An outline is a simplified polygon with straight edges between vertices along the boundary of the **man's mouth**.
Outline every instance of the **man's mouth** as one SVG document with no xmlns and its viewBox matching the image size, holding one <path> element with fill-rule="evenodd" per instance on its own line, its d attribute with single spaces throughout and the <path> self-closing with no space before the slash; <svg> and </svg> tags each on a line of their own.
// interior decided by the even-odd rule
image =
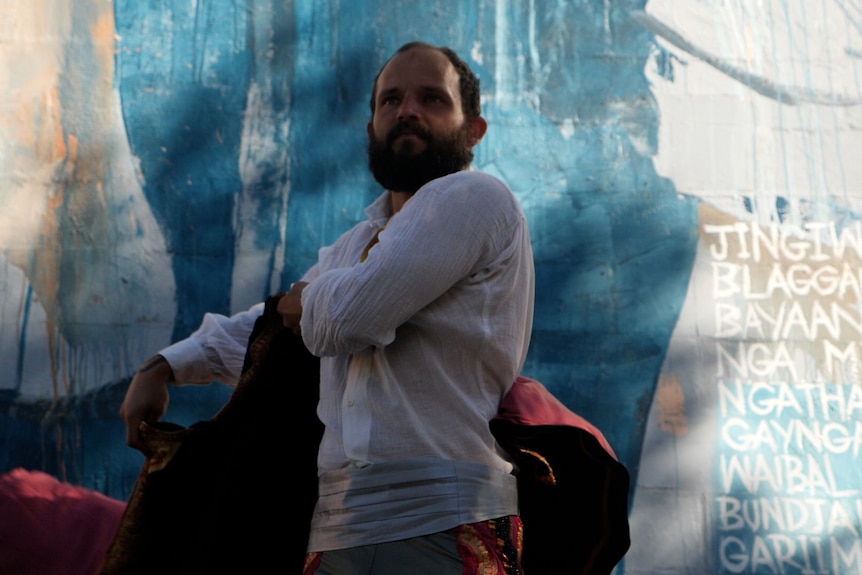
<svg viewBox="0 0 862 575">
<path fill-rule="evenodd" d="M 400 139 L 414 139 L 422 141 L 427 141 L 427 135 L 421 130 L 410 128 L 400 128 L 395 130 L 394 130 L 390 137 L 390 143 Z"/>
</svg>

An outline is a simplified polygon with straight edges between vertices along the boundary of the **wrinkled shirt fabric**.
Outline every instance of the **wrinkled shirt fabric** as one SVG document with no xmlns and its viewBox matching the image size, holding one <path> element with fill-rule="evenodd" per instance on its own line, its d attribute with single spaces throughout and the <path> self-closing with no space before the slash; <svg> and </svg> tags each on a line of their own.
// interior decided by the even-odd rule
<svg viewBox="0 0 862 575">
<path fill-rule="evenodd" d="M 498 446 L 487 425 L 524 364 L 533 324 L 534 272 L 529 233 L 524 214 L 509 188 L 497 178 L 471 169 L 431 181 L 414 194 L 395 215 L 390 217 L 389 192 L 382 193 L 366 210 L 366 218 L 318 253 L 318 262 L 300 279 L 308 283 L 302 295 L 302 338 L 310 351 L 321 358 L 320 399 L 318 414 L 325 427 L 318 458 L 321 493 L 312 526 L 309 551 L 321 551 L 423 535 L 469 523 L 517 513 L 517 493 L 510 459 Z M 263 303 L 230 317 L 208 313 L 194 335 L 159 352 L 169 361 L 178 383 L 238 382 L 252 324 L 263 311 Z M 361 263 L 363 252 L 376 236 L 377 240 Z"/>
</svg>

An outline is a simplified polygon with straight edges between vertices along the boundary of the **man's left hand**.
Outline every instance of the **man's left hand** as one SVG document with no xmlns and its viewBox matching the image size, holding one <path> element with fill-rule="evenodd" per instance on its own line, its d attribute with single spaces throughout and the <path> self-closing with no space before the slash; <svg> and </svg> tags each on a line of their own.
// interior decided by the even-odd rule
<svg viewBox="0 0 862 575">
<path fill-rule="evenodd" d="M 301 335 L 300 321 L 302 313 L 301 294 L 308 282 L 295 282 L 291 286 L 288 292 L 283 295 L 280 299 L 277 306 L 277 310 L 282 317 L 284 326 L 291 329 L 296 335 Z"/>
</svg>

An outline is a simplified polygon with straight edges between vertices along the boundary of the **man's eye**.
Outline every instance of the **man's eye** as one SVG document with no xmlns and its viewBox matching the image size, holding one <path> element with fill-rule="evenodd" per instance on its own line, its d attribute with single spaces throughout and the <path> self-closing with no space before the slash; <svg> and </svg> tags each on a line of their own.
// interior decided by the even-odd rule
<svg viewBox="0 0 862 575">
<path fill-rule="evenodd" d="M 395 97 L 387 97 L 382 100 L 382 105 L 386 106 L 391 105 L 397 105 L 399 100 Z"/>
</svg>

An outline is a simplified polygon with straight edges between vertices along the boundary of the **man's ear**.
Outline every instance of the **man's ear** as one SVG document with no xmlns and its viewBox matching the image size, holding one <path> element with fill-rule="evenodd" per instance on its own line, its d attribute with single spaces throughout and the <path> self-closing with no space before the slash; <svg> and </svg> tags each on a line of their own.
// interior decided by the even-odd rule
<svg viewBox="0 0 862 575">
<path fill-rule="evenodd" d="M 470 121 L 470 128 L 471 142 L 474 146 L 480 142 L 486 133 L 487 127 L 487 121 L 483 117 L 479 116 Z"/>
<path fill-rule="evenodd" d="M 370 140 L 372 137 L 372 132 L 373 128 L 371 119 L 367 123 L 366 130 L 367 136 Z"/>
</svg>

